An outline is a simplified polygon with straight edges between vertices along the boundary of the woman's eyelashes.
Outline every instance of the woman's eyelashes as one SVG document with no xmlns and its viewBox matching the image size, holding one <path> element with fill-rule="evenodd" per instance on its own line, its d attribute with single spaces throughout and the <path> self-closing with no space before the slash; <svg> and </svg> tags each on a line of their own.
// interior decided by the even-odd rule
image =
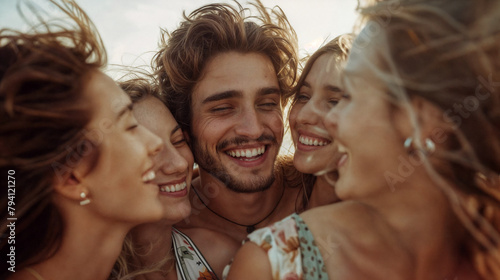
<svg viewBox="0 0 500 280">
<path fill-rule="evenodd" d="M 328 94 L 323 98 L 323 102 L 326 101 L 329 105 L 334 106 L 336 106 L 340 101 L 343 97 L 343 95 L 339 93 L 335 92 L 335 93 Z M 311 99 L 310 95 L 305 93 L 301 93 L 296 96 L 296 103 L 301 103 L 303 104 L 309 102 Z"/>
<path fill-rule="evenodd" d="M 347 101 L 351 99 L 351 95 L 346 93 L 343 93 L 342 96 L 341 96 L 343 100 L 347 100 Z"/>
<path fill-rule="evenodd" d="M 126 129 L 129 131 L 132 131 L 136 129 L 138 126 L 138 124 L 134 124 L 130 126 Z"/>
<path fill-rule="evenodd" d="M 128 117 L 128 122 L 127 129 L 125 130 L 130 131 L 134 131 L 139 125 L 137 121 L 131 112 Z"/>
<path fill-rule="evenodd" d="M 172 137 L 171 141 L 172 145 L 176 147 L 180 147 L 188 143 L 182 132 L 178 132 Z"/>
<path fill-rule="evenodd" d="M 301 103 L 305 103 L 309 101 L 310 97 L 308 94 L 303 93 L 299 93 L 296 98 L 296 102 Z"/>
<path fill-rule="evenodd" d="M 328 100 L 328 102 L 332 107 L 337 105 L 339 103 L 340 99 L 338 98 L 335 98 Z"/>
</svg>

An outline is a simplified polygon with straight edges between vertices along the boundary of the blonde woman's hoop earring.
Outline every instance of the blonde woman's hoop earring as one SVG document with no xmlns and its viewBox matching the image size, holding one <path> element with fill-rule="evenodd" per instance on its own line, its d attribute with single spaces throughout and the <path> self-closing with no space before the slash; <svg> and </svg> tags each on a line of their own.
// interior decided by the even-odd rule
<svg viewBox="0 0 500 280">
<path fill-rule="evenodd" d="M 90 203 L 90 199 L 87 198 L 85 192 L 82 192 L 80 195 L 80 197 L 84 200 L 80 201 L 80 205 L 82 206 L 86 205 Z"/>
</svg>

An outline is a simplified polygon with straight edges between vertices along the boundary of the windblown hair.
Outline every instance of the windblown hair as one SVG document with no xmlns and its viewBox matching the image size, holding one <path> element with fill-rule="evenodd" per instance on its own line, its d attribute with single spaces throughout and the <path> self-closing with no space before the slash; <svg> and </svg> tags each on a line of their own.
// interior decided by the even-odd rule
<svg viewBox="0 0 500 280">
<path fill-rule="evenodd" d="M 282 94 L 282 105 L 286 105 L 286 99 L 295 83 L 297 74 L 297 40 L 295 32 L 291 26 L 282 10 L 277 7 L 271 10 L 266 9 L 260 1 L 256 0 L 252 5 L 257 11 L 257 15 L 248 14 L 250 9 L 245 9 L 237 2 L 237 8 L 227 4 L 213 4 L 204 6 L 194 11 L 188 16 L 184 13 L 184 20 L 177 29 L 170 34 L 164 30 L 160 44 L 161 50 L 156 54 L 153 62 L 156 75 L 160 84 L 161 94 L 166 95 L 167 105 L 183 130 L 190 132 L 192 115 L 191 108 L 191 95 L 194 87 L 201 78 L 206 64 L 210 59 L 219 54 L 232 51 L 243 53 L 261 53 L 270 59 L 274 67 Z"/>
<path fill-rule="evenodd" d="M 139 102 L 148 97 L 154 97 L 165 103 L 165 98 L 160 94 L 157 82 L 153 75 L 143 70 L 137 69 L 133 69 L 132 72 L 127 74 L 124 78 L 119 79 L 118 84 L 130 97 L 133 103 Z"/>
<path fill-rule="evenodd" d="M 445 150 L 438 150 L 430 156 L 444 160 L 451 165 L 451 174 L 440 171 L 424 158 L 424 163 L 429 173 L 447 196 L 453 209 L 471 236 L 468 246 L 470 257 L 477 271 L 486 279 L 500 279 L 500 176 L 500 92 L 496 81 L 500 80 L 500 26 L 498 22 L 500 15 L 500 0 L 420 1 L 408 0 L 390 1 L 381 1 L 360 9 L 365 21 L 372 23 L 369 32 L 357 39 L 366 42 L 372 36 L 383 36 L 385 41 L 377 54 L 382 60 L 381 65 L 370 65 L 374 72 L 388 84 L 390 99 L 403 107 L 413 98 L 420 97 L 432 103 L 443 111 L 443 121 L 453 127 L 446 133 Z M 420 137 L 415 112 L 410 112 L 413 116 L 415 139 Z"/>
<path fill-rule="evenodd" d="M 310 56 L 305 58 L 306 62 L 299 79 L 296 85 L 290 93 L 293 97 L 291 106 L 296 102 L 297 95 L 312 67 L 316 60 L 321 56 L 325 54 L 331 54 L 335 57 L 332 62 L 335 63 L 334 67 L 338 67 L 340 70 L 344 66 L 347 60 L 352 43 L 354 39 L 354 34 L 349 33 L 340 35 L 329 41 L 317 50 Z"/>
<path fill-rule="evenodd" d="M 169 261 L 175 257 L 168 255 L 158 262 L 148 265 L 143 265 L 140 261 L 156 248 L 157 248 L 157 244 L 155 244 L 155 240 L 152 240 L 150 245 L 146 247 L 139 247 L 133 240 L 132 234 L 130 232 L 126 237 L 123 244 L 122 250 L 112 270 L 109 280 L 130 280 L 137 279 L 138 276 L 142 276 L 153 273 L 160 273 L 165 276 L 173 271 L 173 266 L 167 269 L 165 267 Z"/>
<path fill-rule="evenodd" d="M 106 62 L 105 51 L 100 38 L 90 20 L 74 1 L 67 0 L 55 1 L 50 3 L 66 15 L 67 19 L 54 22 L 42 21 L 40 25 L 26 33 L 8 29 L 0 29 L 0 171 L 5 176 L 12 175 L 11 183 L 15 188 L 15 194 L 7 196 L 7 189 L 0 199 L 1 208 L 1 236 L 9 236 L 8 217 L 16 217 L 15 226 L 15 249 L 16 270 L 39 262 L 51 256 L 60 245 L 64 225 L 60 213 L 52 201 L 53 185 L 71 171 L 82 157 L 81 148 L 88 145 L 84 133 L 84 128 L 90 120 L 91 114 L 90 108 L 82 93 L 86 75 L 93 70 L 101 68 Z M 7 238 L 1 238 L 1 255 L 6 256 L 9 252 L 10 245 Z M 6 279 L 7 263 L 2 261 L 0 278 Z M 12 197 L 15 204 L 13 213 L 9 213 L 7 206 Z M 30 5 L 32 11 L 37 10 Z"/>
</svg>

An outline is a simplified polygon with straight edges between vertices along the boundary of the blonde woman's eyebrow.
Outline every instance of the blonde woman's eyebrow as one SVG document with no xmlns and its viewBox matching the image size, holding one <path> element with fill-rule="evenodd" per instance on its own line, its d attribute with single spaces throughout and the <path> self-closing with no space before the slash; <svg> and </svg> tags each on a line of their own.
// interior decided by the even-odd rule
<svg viewBox="0 0 500 280">
<path fill-rule="evenodd" d="M 341 92 L 344 91 L 340 88 L 336 86 L 332 85 L 329 85 L 325 86 L 325 89 L 329 91 L 337 92 Z"/>
</svg>

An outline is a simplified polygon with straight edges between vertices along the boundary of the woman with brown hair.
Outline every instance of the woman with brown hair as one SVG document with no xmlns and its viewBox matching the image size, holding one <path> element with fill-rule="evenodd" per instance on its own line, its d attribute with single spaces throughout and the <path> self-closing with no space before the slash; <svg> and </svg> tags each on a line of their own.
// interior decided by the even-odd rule
<svg viewBox="0 0 500 280">
<path fill-rule="evenodd" d="M 162 150 L 161 139 L 138 124 L 133 115 L 131 99 L 106 75 L 100 70 L 105 64 L 105 52 L 101 41 L 90 20 L 74 1 L 49 1 L 68 18 L 55 22 L 45 21 L 34 31 L 25 33 L 9 30 L 0 31 L 0 162 L 1 174 L 9 178 L 8 195 L 1 195 L 2 215 L 1 235 L 12 237 L 1 240 L 1 254 L 9 257 L 9 262 L 2 262 L 1 279 L 107 279 L 120 252 L 124 238 L 131 228 L 141 223 L 157 221 L 162 217 L 162 206 L 159 199 L 159 188 L 154 182 L 153 157 Z"/>
<path fill-rule="evenodd" d="M 116 264 L 110 279 L 199 279 L 216 279 L 240 245 L 235 243 L 231 249 L 226 244 L 230 241 L 228 237 L 207 229 L 187 229 L 179 230 L 172 225 L 187 218 L 191 212 L 191 207 L 189 199 L 194 160 L 185 134 L 176 121 L 165 104 L 165 98 L 160 94 L 155 80 L 145 71 L 136 70 L 119 83 L 122 88 L 131 98 L 134 105 L 134 114 L 139 124 L 143 125 L 163 140 L 163 150 L 154 157 L 154 169 L 157 175 L 153 182 L 159 185 L 160 191 L 160 199 L 163 209 L 163 218 L 159 221 L 140 225 L 133 228 L 126 237 L 122 252 Z M 222 243 L 225 250 L 220 250 Z"/>
<path fill-rule="evenodd" d="M 297 209 L 299 213 L 305 210 L 339 201 L 333 186 L 337 176 L 336 172 L 325 172 L 324 168 L 333 161 L 337 149 L 334 140 L 329 134 L 324 125 L 324 119 L 329 110 L 339 102 L 343 93 L 341 82 L 341 73 L 347 59 L 353 38 L 353 34 L 343 34 L 331 40 L 317 50 L 308 58 L 297 84 L 292 92 L 292 102 L 289 113 L 289 126 L 295 149 L 293 161 L 294 166 L 301 174 L 303 185 L 302 197 Z"/>
<path fill-rule="evenodd" d="M 325 126 L 339 146 L 340 156 L 328 170 L 337 169 L 340 175 L 334 187 L 341 202 L 312 209 L 275 225 L 274 236 L 301 255 L 296 264 L 304 273 L 283 275 L 273 271 L 266 254 L 267 247 L 247 242 L 235 257 L 228 279 L 500 279 L 500 96 L 497 88 L 500 70 L 500 27 L 497 23 L 500 13 L 500 1 L 409 1 L 380 1 L 360 9 L 367 23 L 355 40 L 344 73 L 344 93 L 340 103 L 326 115 Z M 289 238 L 288 231 L 299 231 L 299 238 Z"/>
</svg>

